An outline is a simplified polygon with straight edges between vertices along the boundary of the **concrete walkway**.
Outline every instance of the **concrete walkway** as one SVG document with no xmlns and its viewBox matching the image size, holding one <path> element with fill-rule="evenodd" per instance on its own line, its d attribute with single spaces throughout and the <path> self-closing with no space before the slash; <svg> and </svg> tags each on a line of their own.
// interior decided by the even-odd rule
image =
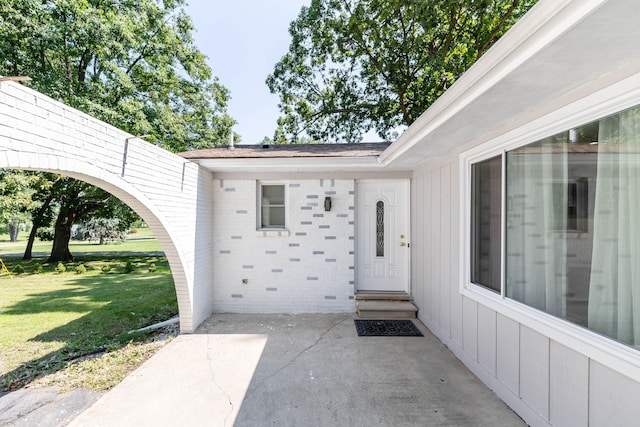
<svg viewBox="0 0 640 427">
<path fill-rule="evenodd" d="M 426 337 L 358 337 L 351 315 L 227 315 L 213 315 L 195 334 L 179 336 L 102 398 L 71 422 L 71 426 L 365 426 L 428 426 L 432 425 L 523 426 L 523 422 L 472 374 L 421 324 L 416 322 Z"/>
</svg>

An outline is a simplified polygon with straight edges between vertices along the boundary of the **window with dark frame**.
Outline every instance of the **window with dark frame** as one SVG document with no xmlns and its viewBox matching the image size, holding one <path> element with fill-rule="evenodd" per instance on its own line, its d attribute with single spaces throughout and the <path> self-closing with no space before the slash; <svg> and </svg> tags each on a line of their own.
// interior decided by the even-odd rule
<svg viewBox="0 0 640 427">
<path fill-rule="evenodd" d="M 502 160 L 500 155 L 472 165 L 471 171 L 472 201 L 471 224 L 471 282 L 480 285 L 500 293 L 501 275 L 501 214 L 502 186 Z"/>
</svg>

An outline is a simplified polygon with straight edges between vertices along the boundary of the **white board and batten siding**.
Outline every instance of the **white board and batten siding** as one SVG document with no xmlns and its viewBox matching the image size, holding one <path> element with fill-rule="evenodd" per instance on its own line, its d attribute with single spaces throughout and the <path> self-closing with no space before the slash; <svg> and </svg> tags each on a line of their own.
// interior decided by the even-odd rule
<svg viewBox="0 0 640 427">
<path fill-rule="evenodd" d="M 640 418 L 640 406 L 637 400 L 640 395 L 640 381 L 592 358 L 575 345 L 552 334 L 545 333 L 544 320 L 523 322 L 508 309 L 503 310 L 494 304 L 483 304 L 481 298 L 470 298 L 461 292 L 461 246 L 460 166 L 459 153 L 452 153 L 448 156 L 425 163 L 414 171 L 411 192 L 412 220 L 412 290 L 420 320 L 437 336 L 486 384 L 530 425 L 579 426 L 609 426 L 615 419 L 615 425 L 638 425 Z M 568 337 L 575 326 L 568 325 Z"/>
</svg>

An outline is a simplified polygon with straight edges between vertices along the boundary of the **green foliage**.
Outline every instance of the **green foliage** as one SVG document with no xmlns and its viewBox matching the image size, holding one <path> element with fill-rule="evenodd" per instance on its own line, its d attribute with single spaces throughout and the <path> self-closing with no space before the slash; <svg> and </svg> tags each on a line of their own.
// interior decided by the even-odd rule
<svg viewBox="0 0 640 427">
<path fill-rule="evenodd" d="M 36 237 L 37 237 L 42 241 L 53 241 L 54 237 L 54 230 L 51 226 L 46 228 L 39 228 L 37 232 L 36 233 Z"/>
<path fill-rule="evenodd" d="M 124 272 L 128 274 L 134 272 L 135 270 L 134 264 L 130 261 L 127 261 L 124 267 Z"/>
<path fill-rule="evenodd" d="M 357 142 L 370 129 L 386 140 L 395 139 L 397 129 L 410 125 L 468 68 L 534 4 L 537 0 L 464 0 L 460 1 L 402 0 L 312 0 L 310 6 L 304 7 L 290 26 L 291 42 L 288 53 L 283 56 L 266 80 L 271 92 L 279 95 L 281 114 L 273 140 L 277 142 L 297 142 L 305 134 L 315 140 Z"/>
<path fill-rule="evenodd" d="M 96 241 L 100 244 L 103 244 L 107 242 L 121 242 L 125 240 L 127 232 L 126 223 L 125 221 L 121 221 L 120 218 L 96 218 L 94 217 L 80 225 L 74 236 L 75 239 L 89 241 Z"/>
<path fill-rule="evenodd" d="M 62 262 L 58 262 L 57 267 L 56 265 L 55 271 L 60 274 L 66 272 L 66 267 Z"/>
<path fill-rule="evenodd" d="M 111 270 L 111 265 L 109 264 L 104 264 L 103 266 L 102 264 L 101 270 L 103 274 L 108 274 Z"/>
<path fill-rule="evenodd" d="M 134 135 L 149 135 L 148 141 L 175 152 L 208 147 L 227 142 L 234 121 L 227 113 L 228 91 L 212 73 L 193 39 L 193 24 L 184 9 L 184 0 L 159 1 L 151 0 L 128 1 L 122 0 L 100 2 L 81 0 L 2 0 L 0 8 L 0 75 L 24 75 L 33 78 L 26 85 Z M 55 237 L 50 261 L 72 259 L 68 247 L 71 226 L 95 216 L 106 218 L 115 217 L 99 212 L 105 209 L 117 209 L 118 203 L 108 198 L 105 192 L 85 184 L 73 184 L 70 178 L 41 174 L 48 177 L 37 189 L 31 200 L 40 204 L 16 204 L 32 214 L 34 228 L 50 226 L 53 218 L 57 215 L 56 229 L 59 234 Z M 12 190 L 12 197 L 0 199 L 13 202 L 20 193 Z M 24 258 L 32 257 L 28 246 Z M 24 192 L 25 200 L 29 200 L 28 192 Z"/>
<path fill-rule="evenodd" d="M 0 75 L 28 75 L 34 80 L 27 84 L 50 96 L 135 135 L 150 134 L 150 140 L 172 151 L 182 151 L 226 143 L 234 121 L 226 112 L 229 92 L 212 73 L 193 39 L 194 26 L 184 9 L 184 0 L 158 1 L 153 0 L 94 2 L 83 0 L 3 0 L 0 5 Z"/>
<path fill-rule="evenodd" d="M 35 263 L 32 268 L 32 273 L 35 274 L 42 274 L 44 270 L 42 264 L 38 263 Z"/>
<path fill-rule="evenodd" d="M 87 269 L 86 268 L 83 264 L 80 264 L 76 266 L 75 269 L 76 274 L 82 274 L 86 273 Z"/>
<path fill-rule="evenodd" d="M 50 186 L 44 188 L 38 195 L 51 201 L 56 201 L 58 211 L 52 239 L 54 243 L 51 252 L 50 262 L 70 260 L 69 241 L 71 237 L 73 224 L 85 221 L 89 224 L 90 230 L 87 234 L 99 240 L 101 235 L 109 239 L 118 234 L 123 238 L 123 233 L 130 225 L 140 217 L 121 201 L 103 190 L 84 182 L 69 177 L 59 176 L 54 176 Z M 43 224 L 47 218 L 39 218 L 40 211 L 33 214 L 34 224 Z M 42 237 L 48 238 L 49 234 Z M 81 232 L 87 228 L 81 228 Z M 48 212 L 44 212 L 45 217 Z"/>
<path fill-rule="evenodd" d="M 24 267 L 20 264 L 17 264 L 13 269 L 13 273 L 16 274 L 23 274 L 25 271 Z"/>
<path fill-rule="evenodd" d="M 151 274 L 152 273 L 157 271 L 157 267 L 155 263 L 151 263 L 149 266 L 148 270 Z"/>
<path fill-rule="evenodd" d="M 29 210 L 34 209 L 38 206 L 38 202 L 31 197 L 35 191 L 33 187 L 38 178 L 33 172 L 18 171 L 8 169 L 0 170 L 0 224 L 4 224 L 8 225 L 11 241 L 16 242 L 20 224 L 26 223 L 29 219 Z"/>
</svg>

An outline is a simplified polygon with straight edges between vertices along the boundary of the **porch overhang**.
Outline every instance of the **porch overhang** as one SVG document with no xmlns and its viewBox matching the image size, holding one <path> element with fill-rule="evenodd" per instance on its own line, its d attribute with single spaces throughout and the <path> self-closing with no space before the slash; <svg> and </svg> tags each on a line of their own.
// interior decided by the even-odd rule
<svg viewBox="0 0 640 427">
<path fill-rule="evenodd" d="M 208 169 L 217 173 L 228 173 L 249 171 L 254 172 L 271 172 L 275 171 L 286 172 L 325 172 L 330 171 L 353 172 L 367 172 L 384 170 L 384 166 L 379 162 L 377 158 L 365 157 L 352 157 L 330 158 L 322 157 L 318 158 L 312 157 L 296 157 L 294 158 L 240 158 L 196 159 L 195 161 L 200 165 Z"/>
</svg>

